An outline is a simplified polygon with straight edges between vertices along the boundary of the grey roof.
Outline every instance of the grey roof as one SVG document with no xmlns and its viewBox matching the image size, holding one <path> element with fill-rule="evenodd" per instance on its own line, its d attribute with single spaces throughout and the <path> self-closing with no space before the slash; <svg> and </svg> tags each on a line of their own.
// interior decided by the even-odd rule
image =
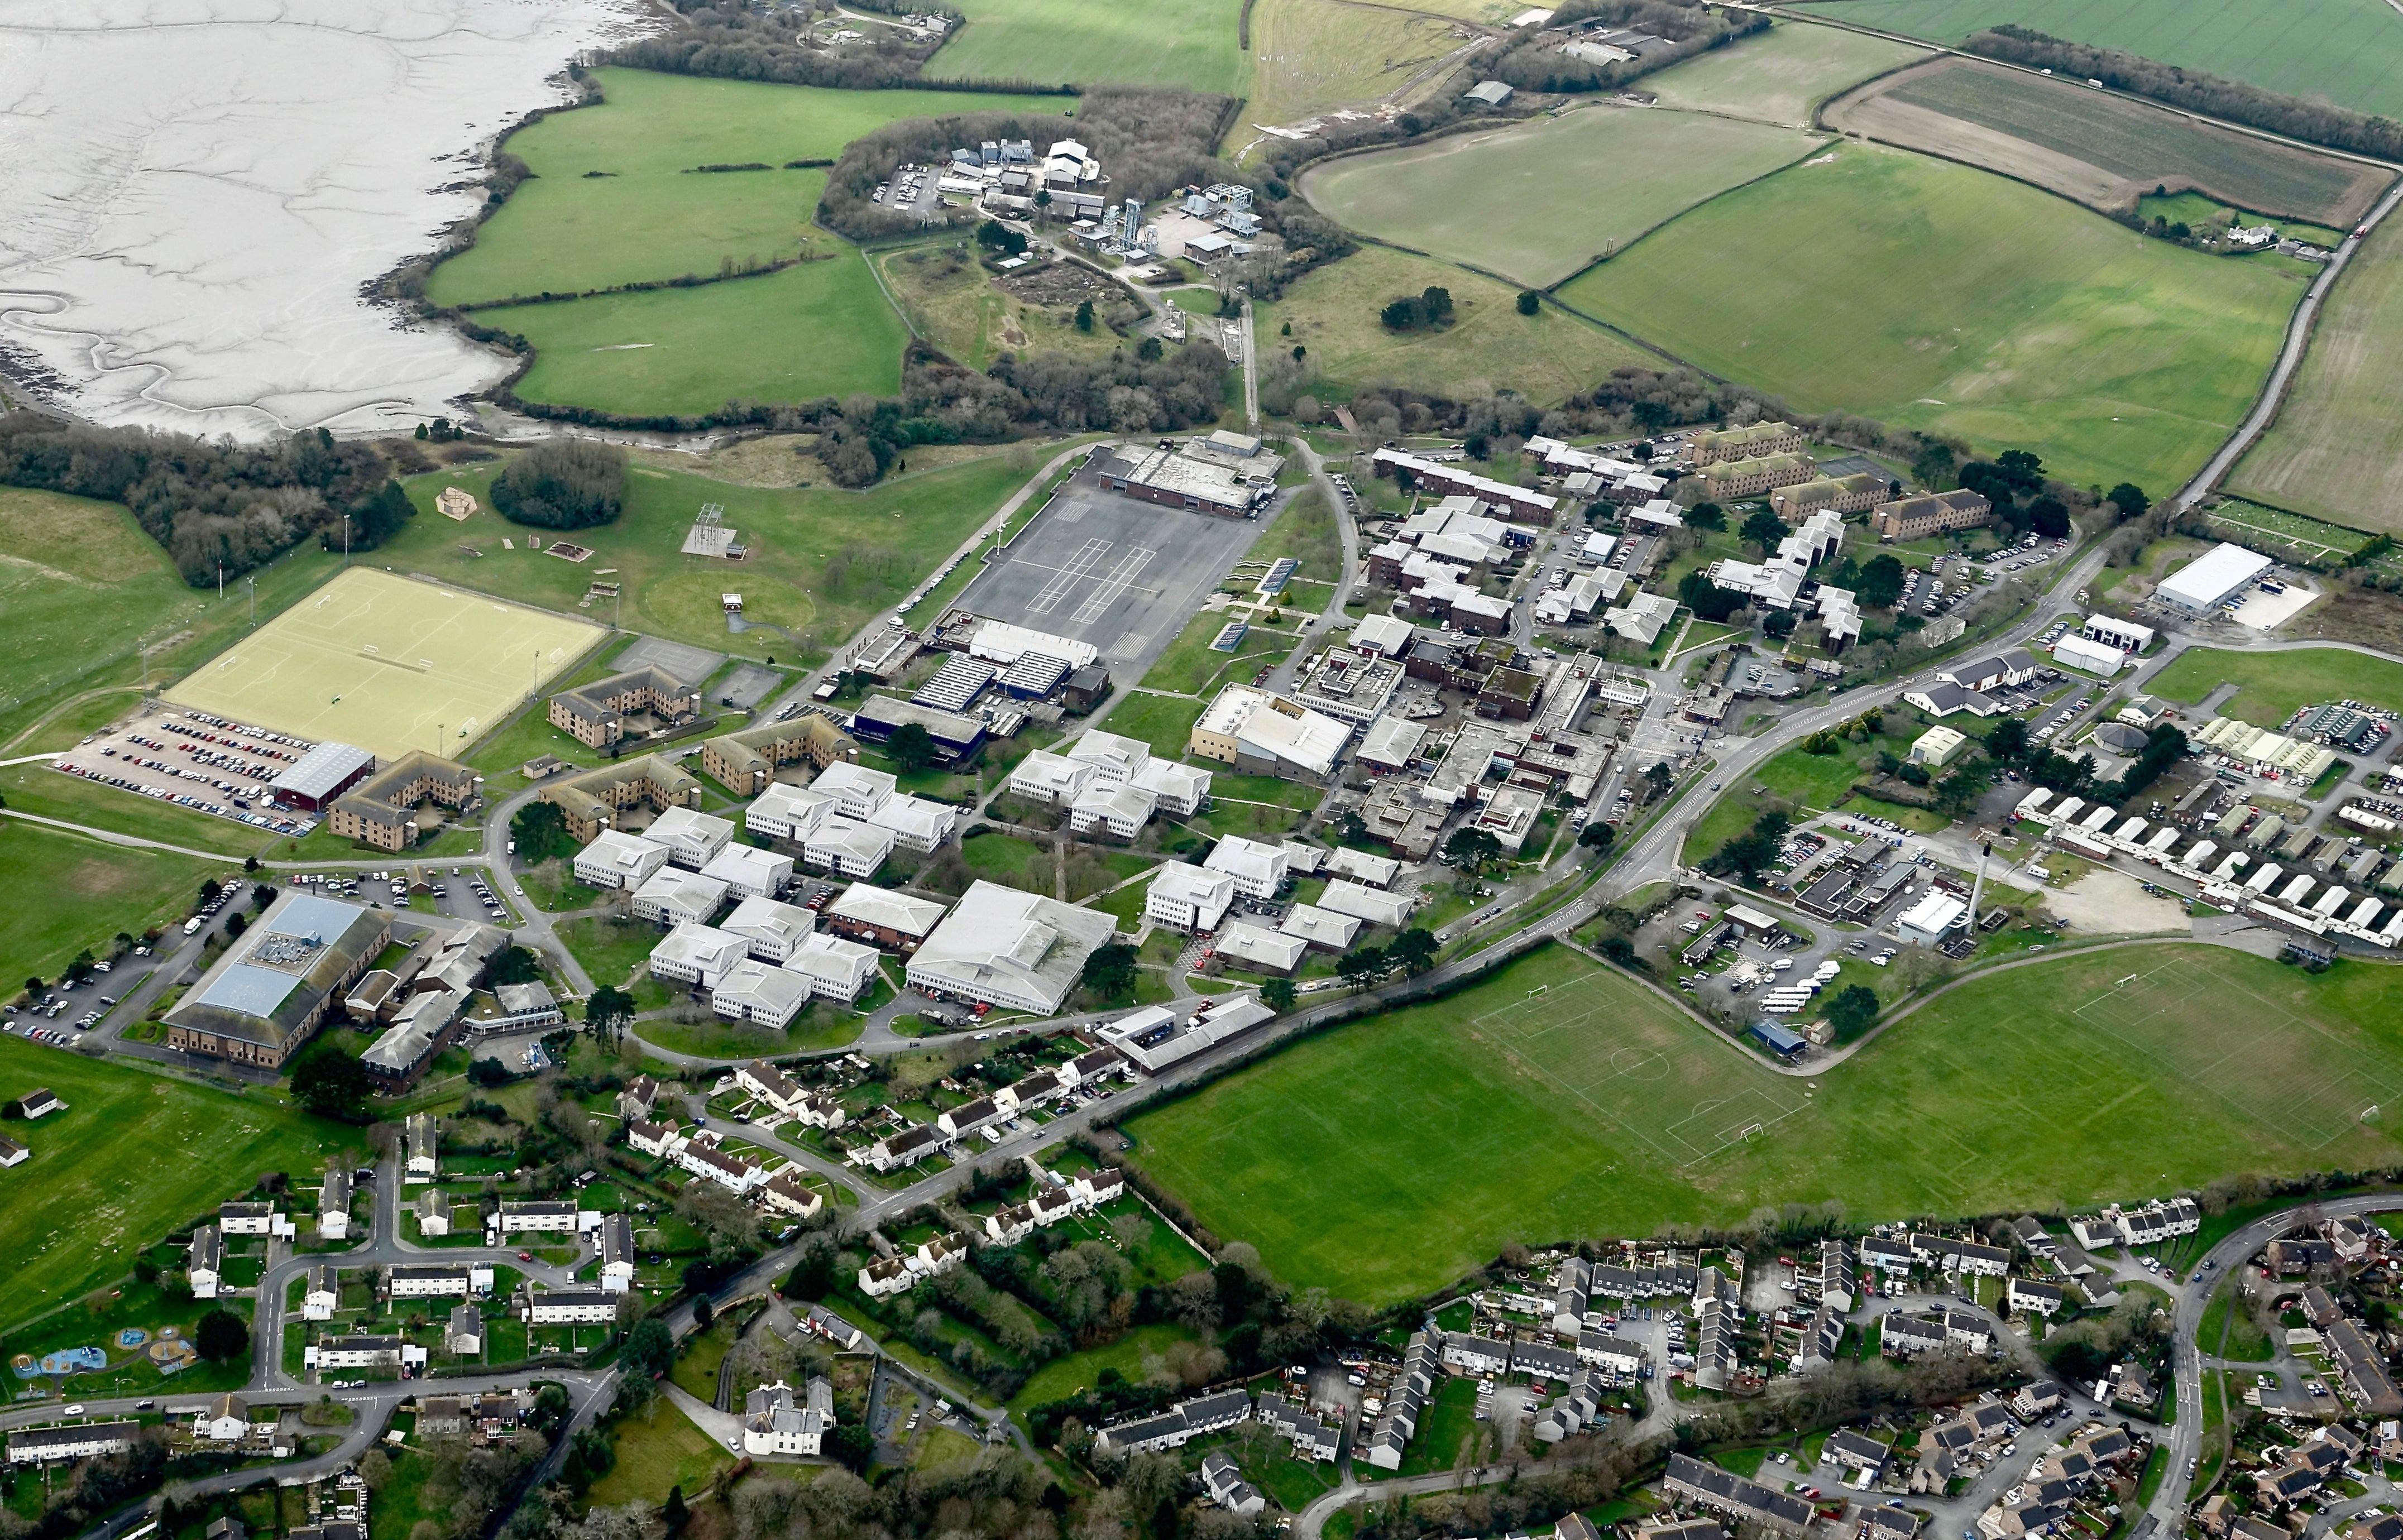
<svg viewBox="0 0 2403 1540">
<path fill-rule="evenodd" d="M 329 796 L 352 775 L 372 764 L 374 756 L 366 749 L 340 742 L 320 742 L 271 782 L 272 790 L 318 800 Z"/>
<path fill-rule="evenodd" d="M 164 1019 L 168 1023 L 276 1047 L 285 1046 L 301 1021 L 338 982 L 370 957 L 389 921 L 363 906 L 287 889 Z"/>
</svg>

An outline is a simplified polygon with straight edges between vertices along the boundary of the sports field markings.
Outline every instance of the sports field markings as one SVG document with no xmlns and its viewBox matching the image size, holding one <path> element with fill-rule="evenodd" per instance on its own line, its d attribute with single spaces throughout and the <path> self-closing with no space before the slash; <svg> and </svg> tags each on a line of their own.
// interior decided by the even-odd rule
<svg viewBox="0 0 2403 1540">
<path fill-rule="evenodd" d="M 1111 542 L 1090 538 L 1061 566 L 1053 570 L 1053 576 L 1026 606 L 1026 613 L 1033 615 L 1049 615 L 1063 601 L 1080 580 L 1096 567 L 1111 548 Z M 1033 562 L 1023 562 L 1027 565 L 1040 565 Z"/>
<path fill-rule="evenodd" d="M 1698 1163 L 1765 1132 L 1809 1104 L 1799 1094 L 1783 1101 L 1764 1086 L 1743 1087 L 1732 1095 L 1698 1098 L 1681 1117 L 1658 1095 L 1636 1089 L 1666 1080 L 1674 1063 L 1662 1050 L 1622 1041 L 1593 1061 L 1599 1073 L 1582 1084 L 1535 1053 L 1549 1039 L 1567 1041 L 1573 1051 L 1590 1051 L 1604 1033 L 1616 1036 L 1626 1014 L 1595 979 L 1575 979 L 1545 989 L 1471 1020 L 1470 1029 L 1482 1031 L 1507 1060 L 1584 1105 L 1602 1121 L 1656 1152 L 1665 1162 L 1680 1167 Z M 1647 1128 L 1604 1103 L 1600 1095 L 1615 1087 L 1626 1088 L 1629 1105 L 1649 1104 L 1662 1116 L 1662 1122 Z"/>
<path fill-rule="evenodd" d="M 1114 604 L 1134 587 L 1134 580 L 1158 554 L 1155 548 L 1139 547 L 1129 549 L 1072 616 L 1072 624 L 1089 624 L 1097 619 Z"/>
<path fill-rule="evenodd" d="M 2326 1148 L 2350 1132 L 2370 1107 L 2390 1104 L 2403 1089 L 2403 1076 L 2357 1062 L 2362 1046 L 2243 987 L 2220 980 L 2212 992 L 2236 992 L 2243 1001 L 2217 1001 L 2207 1013 L 2186 1009 L 2210 987 L 2198 978 L 2178 977 L 2173 963 L 2118 981 L 2073 1012 L 2085 1024 L 2168 1069 L 2198 1089 L 2307 1149 Z M 2307 1048 L 2292 1050 L 2285 1061 L 2261 1053 L 2260 1044 L 2271 1040 L 2317 1045 L 2345 1068 L 2332 1073 L 2295 1061 L 2319 1058 Z"/>
</svg>

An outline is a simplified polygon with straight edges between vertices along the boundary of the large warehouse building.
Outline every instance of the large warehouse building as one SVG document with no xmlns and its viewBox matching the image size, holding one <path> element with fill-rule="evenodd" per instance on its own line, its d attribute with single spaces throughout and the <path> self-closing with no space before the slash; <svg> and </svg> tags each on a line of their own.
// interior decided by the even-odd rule
<svg viewBox="0 0 2403 1540">
<path fill-rule="evenodd" d="M 231 945 L 165 1018 L 170 1048 L 270 1069 L 283 1066 L 370 967 L 390 937 L 390 917 L 381 910 L 301 892 L 286 891 Z"/>
<path fill-rule="evenodd" d="M 2272 566 L 2270 558 L 2224 541 L 2163 581 L 2157 590 L 2157 598 L 2181 610 L 2197 616 L 2207 614 L 2251 585 Z"/>
</svg>

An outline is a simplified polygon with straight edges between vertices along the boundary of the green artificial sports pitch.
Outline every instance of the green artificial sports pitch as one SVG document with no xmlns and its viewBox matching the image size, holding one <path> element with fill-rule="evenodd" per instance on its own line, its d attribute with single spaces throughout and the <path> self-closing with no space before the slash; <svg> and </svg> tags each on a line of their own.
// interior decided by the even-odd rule
<svg viewBox="0 0 2403 1540">
<path fill-rule="evenodd" d="M 524 700 L 572 666 L 604 638 L 605 630 L 590 622 L 381 571 L 351 567 L 164 693 L 172 702 L 307 739 L 352 743 L 387 758 L 418 749 L 453 758 Z"/>
</svg>

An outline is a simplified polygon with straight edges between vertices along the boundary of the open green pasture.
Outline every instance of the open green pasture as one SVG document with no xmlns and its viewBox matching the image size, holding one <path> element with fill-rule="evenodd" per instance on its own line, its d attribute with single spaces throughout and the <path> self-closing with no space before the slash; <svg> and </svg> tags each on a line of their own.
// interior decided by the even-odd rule
<svg viewBox="0 0 2403 1540">
<path fill-rule="evenodd" d="M 604 98 L 598 104 L 550 114 L 509 137 L 505 147 L 535 173 L 479 229 L 475 245 L 439 265 L 428 283 L 429 297 L 442 304 L 471 303 L 716 273 L 722 262 L 783 260 L 806 248 L 840 249 L 844 243 L 809 226 L 826 178 L 820 168 L 785 168 L 788 160 L 833 160 L 851 141 L 896 120 L 1012 108 L 1055 115 L 1074 105 L 1065 99 L 924 90 L 847 90 L 605 68 L 592 72 Z M 705 173 L 695 167 L 756 164 L 770 170 Z"/>
<path fill-rule="evenodd" d="M 1852 23 L 1951 44 L 1984 28 L 2011 22 L 2066 40 L 2138 54 L 2146 58 L 2249 82 L 2265 89 L 2391 117 L 2403 116 L 2403 29 L 2383 0 L 1819 0 L 1796 8 Z"/>
<path fill-rule="evenodd" d="M 27 977 L 55 978 L 82 950 L 105 959 L 118 933 L 139 936 L 148 926 L 181 919 L 189 909 L 203 878 L 229 875 L 229 864 L 107 844 L 94 839 L 12 818 L 0 818 L 0 891 L 21 896 L 0 906 L 0 992 L 12 997 Z M 44 895 L 38 903 L 24 895 Z"/>
<path fill-rule="evenodd" d="M 1227 139 L 1230 147 L 1276 143 L 1252 125 L 1287 125 L 1333 108 L 1368 105 L 1424 82 L 1422 71 L 1463 45 L 1464 33 L 1443 18 L 1348 0 L 1257 0 L 1252 10 L 1253 74 L 1249 98 Z"/>
<path fill-rule="evenodd" d="M 1200 91 L 1242 95 L 1248 70 L 1237 46 L 1240 0 L 1154 0 L 1139 5 L 1093 5 L 1085 0 L 960 0 L 965 22 L 934 56 L 923 75 L 930 80 L 969 80 L 1017 83 L 1176 87 Z"/>
<path fill-rule="evenodd" d="M 1785 125 L 1807 126 L 1815 106 L 1845 88 L 1925 54 L 1924 49 L 1847 30 L 1781 20 L 1769 32 L 1707 53 L 1645 78 L 1640 87 L 1665 105 L 1724 114 Z"/>
<path fill-rule="evenodd" d="M 42 1047 L 7 1034 L 0 1037 L 0 1096 L 11 1098 L 46 1086 L 67 1103 L 67 1111 L 11 1128 L 11 1136 L 33 1150 L 29 1160 L 0 1173 L 0 1242 L 13 1260 L 0 1296 L 0 1326 L 14 1326 L 123 1272 L 138 1251 L 242 1195 L 262 1172 L 281 1171 L 311 1183 L 329 1150 L 355 1146 L 356 1133 L 297 1113 L 259 1093 L 236 1095 Z"/>
<path fill-rule="evenodd" d="M 2187 116 L 2064 80 L 2011 69 L 1965 62 L 1910 74 L 1889 92 L 1895 98 L 2042 146 L 2139 184 L 2190 180 L 2243 207 L 2348 227 L 2365 212 L 2392 176 L 2381 171 L 2300 147 L 2199 123 Z"/>
<path fill-rule="evenodd" d="M 1851 409 L 1893 423 L 1961 435 L 1984 450 L 2030 449 L 2067 479 L 2108 485 L 2123 479 L 2166 493 L 2206 459 L 2250 407 L 2303 285 L 2288 271 L 2205 255 L 2148 239 L 2092 213 L 2000 177 L 1879 146 L 1849 144 L 1707 203 L 1563 287 L 1562 301 L 1649 340 L 1705 368 L 1773 392 L 1802 409 Z M 1773 260 L 1760 237 L 1778 233 Z"/>
<path fill-rule="evenodd" d="M 1944 996 L 1815 1081 L 1779 1075 L 1640 985 L 1554 947 L 1456 994 L 1313 1036 L 1262 1062 L 1132 1120 L 1136 1159 L 1222 1237 L 1250 1241 L 1285 1281 L 1381 1303 L 1437 1288 L 1516 1242 L 1653 1234 L 1667 1226 L 1736 1223 L 1764 1203 L 1840 1201 L 1853 1220 L 2072 1208 L 2193 1186 L 2233 1171 L 2273 1172 L 2381 1164 L 2395 1157 L 2389 1108 L 2403 1090 L 2403 975 L 2352 962 L 2316 977 L 2225 950 L 2182 945 L 2112 949 L 1989 976 Z"/>
<path fill-rule="evenodd" d="M 2229 473 L 2227 491 L 2342 525 L 2403 535 L 2403 232 L 2386 221 L 2356 249 L 2323 306 L 2311 344 L 2270 428 Z"/>
<path fill-rule="evenodd" d="M 2224 682 L 2240 685 L 2239 692 L 2218 709 L 2219 714 L 2275 728 L 2306 705 L 2349 699 L 2386 709 L 2403 711 L 2403 665 L 2338 647 L 2316 647 L 2249 652 L 2196 647 L 2188 649 L 2145 683 L 2147 692 L 2185 703 L 2199 702 Z"/>
<path fill-rule="evenodd" d="M 867 490 L 757 488 L 638 465 L 628 475 L 623 513 L 616 522 L 572 536 L 595 553 L 580 564 L 526 549 L 525 530 L 502 520 L 489 506 L 489 485 L 499 461 L 412 478 L 403 484 L 421 512 L 382 555 L 397 569 L 677 640 L 783 660 L 816 656 L 902 597 L 958 546 L 1028 474 L 999 451 L 972 460 L 892 477 Z M 741 564 L 681 554 L 681 543 L 700 508 L 715 503 L 752 553 Z M 454 484 L 477 496 L 482 507 L 462 522 L 431 511 L 440 490 Z M 741 590 L 753 629 L 737 639 L 727 631 L 721 596 Z M 579 611 L 578 603 L 595 577 L 622 586 L 620 597 Z"/>
<path fill-rule="evenodd" d="M 1549 285 L 1714 195 L 1798 160 L 1819 142 L 1795 130 L 1698 113 L 1598 104 L 1562 115 L 1403 148 L 1340 160 L 1306 173 L 1301 184 L 1308 200 L 1332 218 L 1369 235 L 1535 286 Z"/>
<path fill-rule="evenodd" d="M 885 298 L 859 249 L 838 243 L 821 257 L 779 271 L 696 286 L 604 295 L 568 301 L 501 307 L 478 313 L 479 322 L 524 337 L 535 351 L 535 361 L 514 388 L 523 399 L 637 416 L 708 414 L 734 401 L 800 401 L 829 395 L 897 394 L 906 328 Z"/>
<path fill-rule="evenodd" d="M 1325 377 L 1314 389 L 1322 398 L 1346 398 L 1364 386 L 1401 382 L 1460 398 L 1472 398 L 1506 387 L 1536 403 L 1555 403 L 1591 386 L 1619 367 L 1660 368 L 1659 357 L 1584 318 L 1548 305 L 1530 317 L 1517 312 L 1517 287 L 1441 261 L 1386 246 L 1364 244 L 1344 258 L 1310 271 L 1257 312 L 1257 332 L 1263 349 L 1307 348 L 1306 364 Z M 1393 298 L 1419 294 L 1432 284 L 1445 286 L 1454 298 L 1454 319 L 1441 330 L 1396 333 L 1382 326 L 1379 312 Z"/>
</svg>

